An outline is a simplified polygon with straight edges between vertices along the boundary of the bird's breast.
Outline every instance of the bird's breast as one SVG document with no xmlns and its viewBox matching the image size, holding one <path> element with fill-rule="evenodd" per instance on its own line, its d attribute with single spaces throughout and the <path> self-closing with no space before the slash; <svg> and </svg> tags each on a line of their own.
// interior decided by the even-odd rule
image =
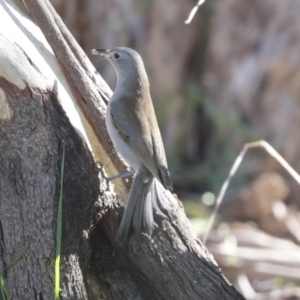
<svg viewBox="0 0 300 300">
<path fill-rule="evenodd" d="M 114 125 L 111 113 L 111 108 L 110 101 L 107 106 L 106 115 L 106 124 L 109 135 L 116 149 L 128 164 L 136 171 L 140 170 L 142 164 L 138 157 L 137 157 L 126 142 L 121 136 L 121 135 L 118 130 Z"/>
</svg>

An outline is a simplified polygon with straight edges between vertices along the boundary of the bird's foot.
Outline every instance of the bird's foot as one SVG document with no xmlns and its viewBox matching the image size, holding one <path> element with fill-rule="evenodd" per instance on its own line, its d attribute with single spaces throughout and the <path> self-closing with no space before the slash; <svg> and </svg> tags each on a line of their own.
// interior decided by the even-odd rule
<svg viewBox="0 0 300 300">
<path fill-rule="evenodd" d="M 98 163 L 98 167 L 100 174 L 101 172 L 101 176 L 106 182 L 107 186 L 107 190 L 110 190 L 110 185 L 109 183 L 114 180 L 117 179 L 133 176 L 135 172 L 132 170 L 125 172 L 121 174 L 116 175 L 111 177 L 107 177 L 104 171 L 104 168 L 102 164 L 100 163 Z"/>
<path fill-rule="evenodd" d="M 105 180 L 106 184 L 106 188 L 109 192 L 110 189 L 110 185 L 109 182 L 111 181 L 109 177 L 107 177 L 104 171 L 104 167 L 103 164 L 99 163 L 97 164 L 98 166 L 98 170 L 100 173 L 102 178 Z"/>
</svg>

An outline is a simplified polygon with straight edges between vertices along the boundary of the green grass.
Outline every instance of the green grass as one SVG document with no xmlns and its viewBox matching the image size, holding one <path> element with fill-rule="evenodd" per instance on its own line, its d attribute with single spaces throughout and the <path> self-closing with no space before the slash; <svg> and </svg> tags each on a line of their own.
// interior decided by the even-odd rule
<svg viewBox="0 0 300 300">
<path fill-rule="evenodd" d="M 5 282 L 2 276 L 0 278 L 0 283 L 1 291 L 2 299 L 6 300 L 10 300 L 11 299 L 7 290 Z"/>
<path fill-rule="evenodd" d="M 65 152 L 65 147 L 63 144 L 63 149 L 61 166 L 61 170 L 60 191 L 58 207 L 57 216 L 56 237 L 56 247 L 55 268 L 55 277 L 54 296 L 54 300 L 58 300 L 59 298 L 60 286 L 60 260 L 61 252 L 62 230 L 62 213 L 63 191 L 63 184 L 64 174 Z"/>
<path fill-rule="evenodd" d="M 9 263 L 7 267 L 6 267 L 1 271 L 0 280 L 0 286 L 2 298 L 4 300 L 10 300 L 11 298 L 6 287 L 6 285 L 3 277 L 3 273 L 6 269 L 7 270 L 17 263 L 24 255 L 27 250 L 29 246 L 29 243 L 27 237 L 26 240 L 24 249 L 21 254 L 10 263 Z"/>
</svg>

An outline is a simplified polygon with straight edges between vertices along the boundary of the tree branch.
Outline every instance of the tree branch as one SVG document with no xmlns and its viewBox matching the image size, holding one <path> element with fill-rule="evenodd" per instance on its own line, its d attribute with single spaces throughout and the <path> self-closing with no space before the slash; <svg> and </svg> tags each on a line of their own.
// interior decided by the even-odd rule
<svg viewBox="0 0 300 300">
<path fill-rule="evenodd" d="M 54 52 L 57 58 L 72 86 L 76 95 L 76 101 L 83 112 L 100 142 L 107 153 L 114 153 L 114 148 L 109 138 L 105 123 L 105 112 L 106 108 L 102 95 L 106 101 L 111 94 L 109 87 L 100 79 L 100 75 L 96 75 L 96 70 L 92 67 L 91 63 L 86 63 L 88 60 L 83 52 L 79 48 L 75 39 L 70 37 L 70 33 L 57 15 L 53 16 L 49 9 L 51 5 L 48 0 L 22 0 L 28 10 L 31 14 L 36 23 L 41 29 Z M 127 170 L 125 165 L 118 155 L 111 155 L 110 158 L 117 169 L 121 173 Z M 72 48 L 75 52 L 76 56 L 80 58 L 81 66 L 69 46 L 67 42 L 68 41 Z M 100 84 L 97 88 L 91 79 Z M 67 37 L 67 41 L 65 40 L 63 34 Z M 86 69 L 89 75 L 87 77 Z M 55 10 L 52 7 L 51 11 Z"/>
</svg>

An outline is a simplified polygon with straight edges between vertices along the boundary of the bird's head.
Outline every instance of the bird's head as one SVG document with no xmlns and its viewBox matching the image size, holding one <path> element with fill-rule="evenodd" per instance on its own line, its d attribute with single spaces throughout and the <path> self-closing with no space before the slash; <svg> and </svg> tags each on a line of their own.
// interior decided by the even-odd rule
<svg viewBox="0 0 300 300">
<path fill-rule="evenodd" d="M 123 81 L 125 78 L 130 79 L 136 79 L 143 78 L 147 83 L 148 81 L 143 62 L 139 54 L 134 50 L 129 48 L 123 47 L 117 47 L 110 49 L 93 49 L 92 52 L 93 55 L 98 55 L 108 60 L 113 66 L 117 74 L 118 81 Z"/>
</svg>

